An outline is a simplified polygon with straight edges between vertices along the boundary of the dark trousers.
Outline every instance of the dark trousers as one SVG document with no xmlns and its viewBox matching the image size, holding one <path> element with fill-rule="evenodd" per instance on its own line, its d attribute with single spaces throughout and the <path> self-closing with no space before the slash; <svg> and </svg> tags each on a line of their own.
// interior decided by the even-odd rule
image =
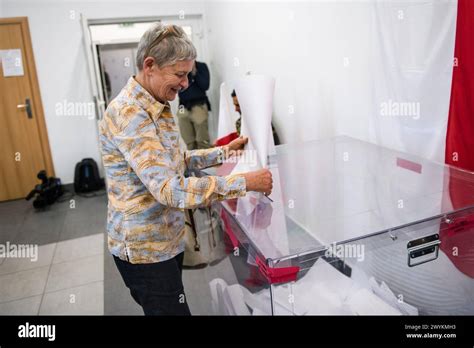
<svg viewBox="0 0 474 348">
<path fill-rule="evenodd" d="M 133 264 L 122 260 L 115 256 L 114 257 L 115 262 L 120 273 L 133 298 L 143 309 L 145 315 L 191 315 L 185 296 L 182 280 L 182 266 L 184 253 L 182 253 L 169 260 L 161 262 L 148 264 Z"/>
</svg>

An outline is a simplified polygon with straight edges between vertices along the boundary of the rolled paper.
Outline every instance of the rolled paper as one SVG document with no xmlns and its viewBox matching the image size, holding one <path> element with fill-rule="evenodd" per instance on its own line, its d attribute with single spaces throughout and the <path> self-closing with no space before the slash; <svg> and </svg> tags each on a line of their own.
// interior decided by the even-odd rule
<svg viewBox="0 0 474 348">
<path fill-rule="evenodd" d="M 275 83 L 275 78 L 263 75 L 247 75 L 236 83 L 236 92 L 239 102 L 242 114 L 241 135 L 248 136 L 250 140 L 245 150 L 256 154 L 250 153 L 242 158 L 242 162 L 237 165 L 235 170 L 240 172 L 259 169 L 267 167 L 267 158 L 270 152 L 273 143 L 271 125 L 273 106 L 273 98 Z M 249 158 L 256 158 L 256 163 L 249 161 Z"/>
</svg>

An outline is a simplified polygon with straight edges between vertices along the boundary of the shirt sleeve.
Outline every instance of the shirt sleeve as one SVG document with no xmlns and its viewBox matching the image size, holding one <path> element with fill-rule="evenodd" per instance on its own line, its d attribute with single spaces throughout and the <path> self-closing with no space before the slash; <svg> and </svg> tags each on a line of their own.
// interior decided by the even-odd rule
<svg viewBox="0 0 474 348">
<path fill-rule="evenodd" d="M 185 151 L 185 161 L 187 168 L 192 170 L 197 168 L 197 170 L 202 169 L 223 163 L 224 159 L 224 153 L 221 147 L 213 147 L 215 148 L 205 149 L 191 150 Z"/>
<path fill-rule="evenodd" d="M 232 175 L 223 177 L 215 176 L 208 176 L 199 178 L 193 177 L 186 178 L 179 171 L 179 163 L 174 163 L 168 151 L 163 146 L 156 132 L 156 127 L 145 111 L 134 105 L 127 105 L 120 113 L 116 119 L 111 119 L 109 123 L 112 140 L 141 181 L 160 204 L 178 208 L 191 208 L 208 205 L 214 201 L 234 198 L 246 195 L 246 187 L 245 178 L 241 175 Z"/>
</svg>

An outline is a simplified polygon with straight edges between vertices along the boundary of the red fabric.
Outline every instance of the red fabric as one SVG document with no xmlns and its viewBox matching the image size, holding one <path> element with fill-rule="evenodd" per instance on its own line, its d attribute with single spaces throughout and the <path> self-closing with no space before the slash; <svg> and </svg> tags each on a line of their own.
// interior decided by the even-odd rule
<svg viewBox="0 0 474 348">
<path fill-rule="evenodd" d="M 221 212 L 221 218 L 223 222 L 225 229 L 225 231 L 228 236 L 229 237 L 232 244 L 233 249 L 232 251 L 236 249 L 234 248 L 238 248 L 239 244 L 238 240 L 235 235 L 230 225 L 230 223 L 228 220 L 227 214 L 223 208 Z"/>
<path fill-rule="evenodd" d="M 447 164 L 448 163 L 474 172 L 474 47 L 473 43 L 474 33 L 474 1 L 470 0 L 458 0 L 458 7 L 456 37 L 455 42 L 455 58 L 457 58 L 457 66 L 454 66 L 448 124 L 445 159 Z M 457 160 L 453 156 L 457 153 Z"/>
<path fill-rule="evenodd" d="M 223 146 L 228 144 L 235 139 L 237 139 L 239 136 L 237 132 L 234 132 L 230 134 L 220 138 L 216 140 L 215 145 L 218 146 Z"/>
<path fill-rule="evenodd" d="M 459 270 L 470 277 L 474 279 L 474 216 L 471 214 L 463 216 L 456 216 L 451 224 L 442 223 L 440 227 L 440 233 L 441 249 Z M 445 177 L 449 180 L 449 199 L 442 203 L 446 209 L 458 210 L 464 207 L 471 201 L 474 196 L 474 184 L 472 184 L 472 174 L 460 171 L 450 168 Z"/>
<path fill-rule="evenodd" d="M 458 0 L 458 7 L 455 46 L 455 57 L 457 61 L 453 69 L 453 75 L 447 133 L 445 159 L 446 163 L 474 172 L 474 46 L 472 42 L 474 35 L 474 0 Z M 474 216 L 468 216 L 465 218 L 455 219 L 454 224 L 450 225 L 442 224 L 440 233 L 441 248 L 459 270 L 474 279 Z M 462 207 L 469 196 L 472 200 L 474 193 L 474 187 L 465 186 L 467 182 L 462 173 L 449 170 L 449 190 L 450 202 L 454 210 Z M 453 251 L 457 249 L 457 256 Z"/>
</svg>

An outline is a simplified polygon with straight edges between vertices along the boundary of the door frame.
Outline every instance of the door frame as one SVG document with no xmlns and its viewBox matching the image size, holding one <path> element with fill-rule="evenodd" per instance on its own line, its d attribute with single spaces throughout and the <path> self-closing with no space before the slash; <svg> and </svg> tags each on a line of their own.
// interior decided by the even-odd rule
<svg viewBox="0 0 474 348">
<path fill-rule="evenodd" d="M 198 24 L 198 31 L 193 31 L 193 36 L 205 42 L 200 44 L 200 48 L 201 53 L 200 60 L 207 61 L 208 56 L 207 51 L 207 37 L 204 32 L 204 14 L 200 13 L 186 14 L 185 18 L 181 19 L 178 15 L 136 16 L 138 17 L 104 18 L 88 18 L 81 12 L 81 19 L 83 38 L 91 88 L 93 101 L 95 105 L 97 122 L 101 120 L 105 111 L 106 105 L 101 78 L 98 56 L 97 45 L 101 43 L 92 40 L 91 33 L 89 27 L 93 25 L 130 23 L 151 22 L 172 22 L 172 24 L 187 24 L 194 23 Z M 122 42 L 113 42 L 114 44 L 121 43 L 132 43 L 136 41 L 126 40 Z M 105 42 L 101 44 L 113 44 L 110 42 Z"/>
<path fill-rule="evenodd" d="M 24 51 L 25 63 L 27 72 L 26 76 L 29 80 L 32 92 L 31 96 L 33 113 L 39 134 L 41 146 L 41 150 L 43 154 L 46 168 L 48 176 L 55 176 L 55 174 L 50 147 L 46 125 L 44 116 L 44 112 L 41 97 L 39 83 L 37 75 L 31 39 L 28 20 L 28 17 L 13 17 L 9 18 L 0 18 L 0 25 L 9 24 L 20 24 L 24 46 Z"/>
</svg>

